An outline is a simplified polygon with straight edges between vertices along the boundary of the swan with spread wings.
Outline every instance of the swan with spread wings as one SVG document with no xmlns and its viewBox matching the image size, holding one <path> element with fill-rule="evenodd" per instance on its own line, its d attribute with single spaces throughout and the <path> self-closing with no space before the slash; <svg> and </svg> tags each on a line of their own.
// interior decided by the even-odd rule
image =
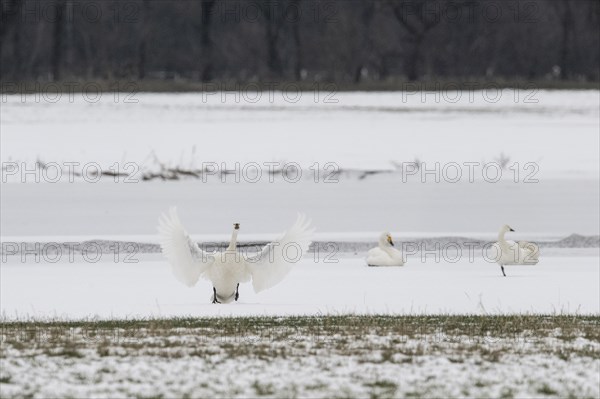
<svg viewBox="0 0 600 399">
<path fill-rule="evenodd" d="M 252 256 L 243 256 L 237 249 L 237 237 L 240 225 L 235 222 L 230 244 L 224 252 L 208 252 L 201 249 L 192 241 L 180 220 L 175 207 L 171 207 L 168 213 L 160 215 L 158 230 L 162 252 L 169 262 L 176 279 L 190 287 L 195 285 L 201 276 L 213 283 L 212 303 L 228 303 L 239 300 L 239 284 L 251 281 L 256 293 L 272 287 L 282 281 L 292 268 L 295 261 L 308 250 L 314 230 L 304 215 L 299 215 L 296 221 L 291 228 L 281 235 L 279 239 L 264 246 L 260 252 Z"/>
</svg>

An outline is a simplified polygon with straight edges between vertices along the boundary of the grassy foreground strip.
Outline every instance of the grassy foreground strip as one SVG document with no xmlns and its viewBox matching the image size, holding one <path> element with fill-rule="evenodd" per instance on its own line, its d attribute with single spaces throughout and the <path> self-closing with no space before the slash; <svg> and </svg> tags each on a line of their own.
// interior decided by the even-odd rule
<svg viewBox="0 0 600 399">
<path fill-rule="evenodd" d="M 286 316 L 282 317 L 264 316 L 238 317 L 120 319 L 110 320 L 77 320 L 73 321 L 45 320 L 1 321 L 0 326 L 3 335 L 9 336 L 24 330 L 46 330 L 50 333 L 68 329 L 96 330 L 100 332 L 109 329 L 138 330 L 156 334 L 173 333 L 180 329 L 199 329 L 211 335 L 225 336 L 244 334 L 260 334 L 266 330 L 273 331 L 281 330 L 284 335 L 293 330 L 305 333 L 327 333 L 351 335 L 358 333 L 385 334 L 395 334 L 411 336 L 444 332 L 447 336 L 464 335 L 481 335 L 490 334 L 497 337 L 509 337 L 517 334 L 528 333 L 535 337 L 544 337 L 556 329 L 561 329 L 563 337 L 568 338 L 575 333 L 579 336 L 583 333 L 586 338 L 596 340 L 600 339 L 600 316 L 596 315 L 443 315 L 436 316 L 344 315 L 322 316 Z"/>
<path fill-rule="evenodd" d="M 528 342 L 549 337 L 565 340 L 572 340 L 579 337 L 595 342 L 600 342 L 600 316 L 544 315 L 456 316 L 450 315 L 430 316 L 348 315 L 334 316 L 250 317 L 196 318 L 62 321 L 12 321 L 0 323 L 2 347 L 14 345 L 21 348 L 33 345 L 65 344 L 86 347 L 92 345 L 127 344 L 154 338 L 192 335 L 201 340 L 219 338 L 225 341 L 256 343 L 271 341 L 289 341 L 316 340 L 324 343 L 345 338 L 369 336 L 394 336 L 400 339 L 418 339 L 422 337 L 430 341 L 468 340 L 493 343 L 494 339 L 512 339 Z M 4 351 L 0 351 L 0 356 L 5 356 Z"/>
<path fill-rule="evenodd" d="M 535 336 L 546 336 L 549 331 L 559 328 L 566 332 L 584 332 L 588 338 L 600 339 L 600 315 L 426 315 L 422 316 L 414 315 L 403 316 L 383 315 L 319 315 L 315 316 L 268 316 L 185 318 L 114 319 L 66 320 L 34 320 L 0 321 L 0 327 L 4 335 L 23 329 L 45 329 L 54 330 L 64 328 L 95 329 L 143 329 L 150 332 L 158 332 L 176 329 L 201 329 L 221 335 L 239 334 L 242 330 L 248 333 L 259 333 L 265 329 L 297 329 L 307 332 L 333 332 L 349 334 L 368 331 L 372 333 L 396 333 L 409 335 L 435 333 L 441 330 L 451 335 L 460 335 L 476 333 L 488 333 L 503 337 L 530 331 Z"/>
<path fill-rule="evenodd" d="M 488 397 L 519 398 L 523 397 L 600 398 L 600 316 L 535 315 L 503 316 L 355 316 L 184 318 L 137 320 L 44 321 L 6 321 L 1 323 L 0 362 L 0 397 L 5 398 L 40 397 L 133 397 L 140 398 L 207 397 L 375 398 Z"/>
</svg>

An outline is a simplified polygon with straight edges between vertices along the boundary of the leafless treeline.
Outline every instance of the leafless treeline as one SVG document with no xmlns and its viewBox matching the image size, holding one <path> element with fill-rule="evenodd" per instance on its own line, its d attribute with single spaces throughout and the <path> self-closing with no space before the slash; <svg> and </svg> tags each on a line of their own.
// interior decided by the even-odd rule
<svg viewBox="0 0 600 399">
<path fill-rule="evenodd" d="M 2 81 L 57 81 L 73 79 L 132 79 L 185 79 L 194 81 L 261 82 L 302 81 L 352 84 L 370 81 L 486 78 L 502 79 L 598 81 L 600 60 L 600 0 L 204 0 L 200 1 L 132 0 L 1 0 L 0 45 L 1 75 Z"/>
</svg>

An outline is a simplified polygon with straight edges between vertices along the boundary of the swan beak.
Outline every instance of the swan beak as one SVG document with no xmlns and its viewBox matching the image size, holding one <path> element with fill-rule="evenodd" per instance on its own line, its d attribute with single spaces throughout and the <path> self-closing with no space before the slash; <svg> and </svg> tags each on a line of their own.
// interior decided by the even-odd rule
<svg viewBox="0 0 600 399">
<path fill-rule="evenodd" d="M 234 223 L 234 228 L 235 230 L 239 230 L 239 228 L 240 224 L 238 223 Z"/>
<path fill-rule="evenodd" d="M 511 232 L 514 232 L 515 230 L 511 228 L 510 229 L 509 231 Z"/>
<path fill-rule="evenodd" d="M 387 240 L 390 245 L 393 246 L 394 246 L 394 244 L 392 239 L 389 235 L 387 239 Z"/>
</svg>

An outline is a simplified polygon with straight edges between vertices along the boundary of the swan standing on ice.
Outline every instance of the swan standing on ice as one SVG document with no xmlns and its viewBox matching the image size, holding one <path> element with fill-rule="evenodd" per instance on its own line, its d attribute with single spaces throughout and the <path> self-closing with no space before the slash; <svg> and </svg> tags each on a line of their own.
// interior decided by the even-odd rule
<svg viewBox="0 0 600 399">
<path fill-rule="evenodd" d="M 379 238 L 379 246 L 371 249 L 368 251 L 367 262 L 368 266 L 403 266 L 404 262 L 402 252 L 396 249 L 390 233 L 384 231 Z"/>
<path fill-rule="evenodd" d="M 504 225 L 501 229 L 498 236 L 498 242 L 494 243 L 492 247 L 495 249 L 496 261 L 501 267 L 502 272 L 505 277 L 504 265 L 534 265 L 538 263 L 539 253 L 539 248 L 536 244 L 525 241 L 514 242 L 505 240 L 505 233 L 515 231 L 509 225 Z"/>
<path fill-rule="evenodd" d="M 281 281 L 291 269 L 293 264 L 287 256 L 289 246 L 296 247 L 288 252 L 298 258 L 308 250 L 314 229 L 310 228 L 310 223 L 303 215 L 299 215 L 294 225 L 277 240 L 268 244 L 257 254 L 251 257 L 243 257 L 236 248 L 239 223 L 234 224 L 234 228 L 229 246 L 224 252 L 209 253 L 202 250 L 192 241 L 179 219 L 175 207 L 169 209 L 168 214 L 161 215 L 158 228 L 161 248 L 163 253 L 171 265 L 175 277 L 184 284 L 190 287 L 196 284 L 200 277 L 210 280 L 213 285 L 212 303 L 229 303 L 239 298 L 239 283 L 251 281 L 256 293 L 272 287 Z"/>
</svg>

